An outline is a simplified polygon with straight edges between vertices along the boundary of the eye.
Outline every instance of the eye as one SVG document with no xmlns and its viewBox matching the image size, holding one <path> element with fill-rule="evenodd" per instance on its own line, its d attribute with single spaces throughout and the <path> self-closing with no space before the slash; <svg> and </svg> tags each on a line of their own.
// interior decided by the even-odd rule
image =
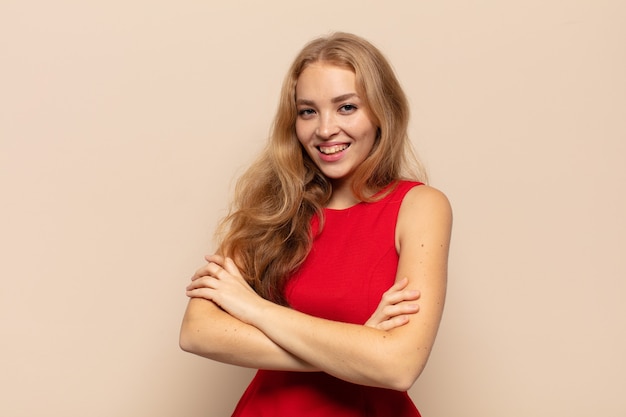
<svg viewBox="0 0 626 417">
<path fill-rule="evenodd" d="M 298 115 L 301 117 L 305 118 L 310 117 L 315 114 L 315 110 L 314 110 L 310 108 L 305 108 L 298 110 Z"/>
<path fill-rule="evenodd" d="M 351 113 L 357 110 L 357 108 L 355 105 L 351 104 L 345 104 L 339 108 L 339 111 L 342 113 Z"/>
</svg>

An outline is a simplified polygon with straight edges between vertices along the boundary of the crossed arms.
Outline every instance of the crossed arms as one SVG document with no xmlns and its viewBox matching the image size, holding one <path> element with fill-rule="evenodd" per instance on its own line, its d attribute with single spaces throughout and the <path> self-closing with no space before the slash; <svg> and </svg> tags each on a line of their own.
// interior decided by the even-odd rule
<svg viewBox="0 0 626 417">
<path fill-rule="evenodd" d="M 396 248 L 399 255 L 396 282 L 383 296 L 377 309 L 363 326 L 321 319 L 275 304 L 260 297 L 247 284 L 232 260 L 215 255 L 206 257 L 207 263 L 194 274 L 186 292 L 190 299 L 181 327 L 180 346 L 186 351 L 221 362 L 253 368 L 298 371 L 323 371 L 344 380 L 359 384 L 405 391 L 409 389 L 423 370 L 433 345 L 443 310 L 447 276 L 447 264 L 452 218 L 448 201 L 441 192 L 426 186 L 412 188 L 404 197 L 396 226 Z"/>
</svg>

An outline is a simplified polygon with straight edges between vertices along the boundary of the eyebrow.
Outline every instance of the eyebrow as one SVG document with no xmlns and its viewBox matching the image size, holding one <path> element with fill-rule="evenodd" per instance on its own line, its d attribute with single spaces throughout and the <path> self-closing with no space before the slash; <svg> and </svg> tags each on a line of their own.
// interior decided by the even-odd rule
<svg viewBox="0 0 626 417">
<path fill-rule="evenodd" d="M 354 97 L 358 97 L 359 96 L 355 93 L 348 93 L 332 98 L 330 102 L 335 103 L 341 102 Z M 297 99 L 295 104 L 302 105 L 309 105 L 311 106 L 315 104 L 314 101 L 310 100 L 302 99 Z"/>
</svg>

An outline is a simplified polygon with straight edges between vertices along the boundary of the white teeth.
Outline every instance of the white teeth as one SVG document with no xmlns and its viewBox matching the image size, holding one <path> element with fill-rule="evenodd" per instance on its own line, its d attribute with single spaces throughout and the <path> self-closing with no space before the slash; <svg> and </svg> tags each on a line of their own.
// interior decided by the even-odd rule
<svg viewBox="0 0 626 417">
<path fill-rule="evenodd" d="M 340 152 L 348 148 L 349 145 L 345 144 L 340 144 L 342 145 L 337 145 L 326 147 L 324 147 L 320 146 L 319 149 L 321 153 L 328 155 Z"/>
</svg>

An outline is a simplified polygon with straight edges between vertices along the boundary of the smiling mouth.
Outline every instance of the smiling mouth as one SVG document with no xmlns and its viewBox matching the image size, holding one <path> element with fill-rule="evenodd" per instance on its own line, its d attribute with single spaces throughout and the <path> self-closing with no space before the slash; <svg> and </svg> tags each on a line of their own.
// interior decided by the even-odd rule
<svg viewBox="0 0 626 417">
<path fill-rule="evenodd" d="M 326 155 L 332 155 L 340 152 L 345 150 L 346 149 L 351 145 L 348 144 L 339 144 L 341 145 L 325 146 L 319 146 L 317 147 L 320 152 Z"/>
</svg>

